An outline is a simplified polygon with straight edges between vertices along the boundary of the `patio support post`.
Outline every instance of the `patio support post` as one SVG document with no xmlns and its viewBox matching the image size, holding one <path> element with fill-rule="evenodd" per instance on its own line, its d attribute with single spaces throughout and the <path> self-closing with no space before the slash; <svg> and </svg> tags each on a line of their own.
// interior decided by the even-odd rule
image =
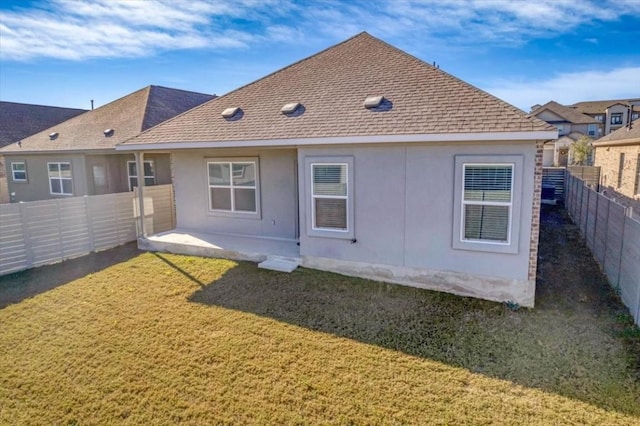
<svg viewBox="0 0 640 426">
<path fill-rule="evenodd" d="M 139 237 L 146 237 L 145 217 L 144 204 L 144 185 L 145 181 L 144 176 L 144 152 L 135 152 L 135 157 L 137 174 L 138 194 L 138 208 L 140 225 L 139 232 Z"/>
</svg>

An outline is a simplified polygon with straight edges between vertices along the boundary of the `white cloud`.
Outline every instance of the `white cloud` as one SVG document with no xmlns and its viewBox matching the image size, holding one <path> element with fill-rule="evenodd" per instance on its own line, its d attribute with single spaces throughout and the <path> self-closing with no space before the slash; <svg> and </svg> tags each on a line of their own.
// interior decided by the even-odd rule
<svg viewBox="0 0 640 426">
<path fill-rule="evenodd" d="M 638 77 L 640 73 L 640 67 L 626 67 L 607 71 L 590 71 L 559 74 L 546 80 L 532 81 L 499 81 L 482 88 L 492 94 L 528 112 L 531 106 L 554 100 L 562 104 L 571 104 L 581 101 L 612 99 L 640 98 L 640 90 L 638 84 Z"/>
<path fill-rule="evenodd" d="M 36 8 L 2 11 L 0 29 L 3 44 L 0 53 L 3 59 L 18 60 L 46 57 L 78 60 L 93 57 L 146 56 L 163 50 L 196 49 L 243 48 L 255 43 L 274 42 L 302 43 L 324 37 L 336 41 L 366 29 L 384 38 L 403 39 L 407 43 L 429 43 L 442 38 L 450 45 L 480 47 L 495 45 L 511 46 L 521 44 L 532 38 L 553 36 L 571 32 L 579 26 L 605 21 L 614 21 L 625 15 L 640 14 L 640 0 L 547 0 L 525 1 L 501 0 L 404 0 L 382 1 L 358 0 L 324 0 L 297 2 L 289 0 L 52 0 L 36 4 Z"/>
</svg>

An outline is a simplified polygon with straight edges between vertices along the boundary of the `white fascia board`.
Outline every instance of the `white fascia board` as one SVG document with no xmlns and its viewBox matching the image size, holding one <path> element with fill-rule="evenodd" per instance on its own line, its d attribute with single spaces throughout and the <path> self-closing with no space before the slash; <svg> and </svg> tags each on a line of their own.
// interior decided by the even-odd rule
<svg viewBox="0 0 640 426">
<path fill-rule="evenodd" d="M 253 140 L 227 141 L 151 143 L 140 144 L 130 143 L 116 146 L 116 151 L 138 151 L 216 148 L 259 147 L 305 146 L 314 145 L 374 144 L 379 143 L 407 143 L 430 142 L 458 142 L 481 141 L 513 141 L 536 140 L 547 140 L 557 138 L 558 132 L 553 131 L 509 132 L 474 133 L 417 134 L 397 135 L 359 136 L 292 139 Z"/>
</svg>

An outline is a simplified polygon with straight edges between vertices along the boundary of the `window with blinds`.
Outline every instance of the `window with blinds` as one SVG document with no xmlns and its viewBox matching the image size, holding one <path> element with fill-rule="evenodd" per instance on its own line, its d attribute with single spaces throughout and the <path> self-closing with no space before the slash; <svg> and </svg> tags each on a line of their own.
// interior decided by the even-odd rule
<svg viewBox="0 0 640 426">
<path fill-rule="evenodd" d="M 348 182 L 348 164 L 344 163 L 337 163 L 335 164 L 311 164 L 312 178 L 312 207 L 313 229 L 318 230 L 348 231 L 348 199 L 349 195 Z"/>
<path fill-rule="evenodd" d="M 495 242 L 500 243 L 509 243 L 509 237 L 513 192 L 513 165 L 507 164 L 463 164 L 462 225 L 463 240 Z"/>
</svg>

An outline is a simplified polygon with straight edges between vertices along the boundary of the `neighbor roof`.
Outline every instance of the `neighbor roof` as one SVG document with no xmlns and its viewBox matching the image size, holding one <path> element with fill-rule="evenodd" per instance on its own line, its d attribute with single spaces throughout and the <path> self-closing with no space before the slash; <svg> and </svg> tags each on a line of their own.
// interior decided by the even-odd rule
<svg viewBox="0 0 640 426">
<path fill-rule="evenodd" d="M 571 108 L 562 105 L 554 101 L 550 101 L 544 105 L 540 106 L 530 113 L 533 116 L 538 117 L 539 114 L 546 110 L 547 110 L 573 124 L 590 124 L 599 123 L 594 118 L 579 112 Z"/>
<path fill-rule="evenodd" d="M 0 101 L 0 148 L 34 134 L 54 125 L 60 123 L 87 111 L 83 109 L 68 108 Z"/>
<path fill-rule="evenodd" d="M 214 96 L 205 94 L 157 86 L 148 86 L 110 103 L 75 117 L 21 140 L 20 144 L 14 143 L 2 149 L 2 153 L 23 153 L 47 151 L 113 149 L 116 144 L 128 139 L 176 115 L 210 100 Z M 52 133 L 57 133 L 56 137 L 50 138 Z M 112 132 L 104 134 L 110 128 Z"/>
<path fill-rule="evenodd" d="M 600 114 L 604 113 L 607 108 L 613 105 L 617 104 L 621 104 L 625 106 L 630 106 L 630 100 L 622 99 L 612 100 L 591 101 L 579 102 L 569 106 L 570 108 L 574 108 L 579 112 L 586 114 Z"/>
<path fill-rule="evenodd" d="M 636 121 L 631 123 L 631 127 L 625 126 L 595 141 L 592 145 L 596 146 L 620 145 L 629 144 L 640 144 L 640 123 Z"/>
<path fill-rule="evenodd" d="M 366 33 L 362 33 L 306 59 L 302 60 L 174 118 L 128 141 L 124 145 L 196 142 L 257 141 L 273 140 L 335 137 L 505 132 L 555 131 L 554 127 L 535 118 L 530 118 L 522 111 Z M 383 101 L 378 107 L 364 108 L 365 98 L 383 96 Z M 281 110 L 285 104 L 301 103 L 293 114 L 284 114 Z M 221 115 L 224 110 L 235 107 L 241 110 L 232 118 L 225 118 Z"/>
</svg>

